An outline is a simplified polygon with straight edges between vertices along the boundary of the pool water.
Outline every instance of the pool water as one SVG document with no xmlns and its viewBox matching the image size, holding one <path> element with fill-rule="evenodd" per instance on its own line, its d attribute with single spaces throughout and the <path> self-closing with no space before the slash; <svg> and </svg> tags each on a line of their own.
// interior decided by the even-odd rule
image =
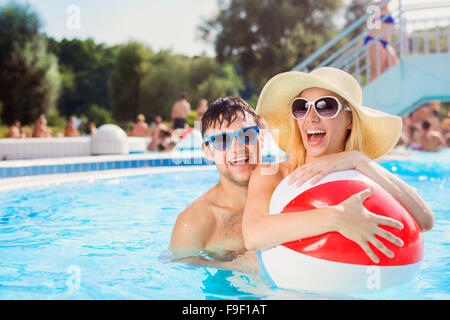
<svg viewBox="0 0 450 320">
<path fill-rule="evenodd" d="M 219 181 L 216 170 L 196 170 L 185 172 L 158 173 L 131 177 L 75 182 L 36 188 L 26 188 L 0 193 L 0 299 L 264 299 L 268 298 L 309 299 L 450 299 L 450 202 L 449 197 L 450 149 L 434 154 L 415 152 L 411 161 L 395 161 L 381 162 L 382 166 L 398 175 L 417 190 L 434 211 L 435 223 L 433 230 L 424 233 L 425 255 L 416 278 L 410 282 L 393 288 L 356 294 L 330 294 L 273 289 L 260 279 L 240 273 L 168 262 L 167 254 L 172 228 L 178 214 L 194 200 Z"/>
</svg>

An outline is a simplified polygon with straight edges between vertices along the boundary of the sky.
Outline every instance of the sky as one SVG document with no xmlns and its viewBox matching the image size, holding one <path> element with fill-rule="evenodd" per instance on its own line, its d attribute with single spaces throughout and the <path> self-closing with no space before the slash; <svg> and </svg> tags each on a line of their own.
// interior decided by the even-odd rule
<svg viewBox="0 0 450 320">
<path fill-rule="evenodd" d="M 210 56 L 214 56 L 214 47 L 200 39 L 197 27 L 203 21 L 209 17 L 214 16 L 217 11 L 216 0 L 15 0 L 19 3 L 29 3 L 34 10 L 38 12 L 43 22 L 43 31 L 58 40 L 65 38 L 71 39 L 76 38 L 85 39 L 90 36 L 98 42 L 102 42 L 110 45 L 122 43 L 132 40 L 142 41 L 156 51 L 163 49 L 171 49 L 175 52 L 192 56 L 204 53 Z M 78 20 L 76 11 L 69 11 L 74 4 L 80 11 Z M 6 4 L 8 0 L 0 0 L 0 4 Z M 80 21 L 78 29 L 76 21 Z"/>
<path fill-rule="evenodd" d="M 217 0 L 15 0 L 20 3 L 29 3 L 40 16 L 43 23 L 43 31 L 58 40 L 76 38 L 85 39 L 91 36 L 95 41 L 112 45 L 126 42 L 130 40 L 138 40 L 150 46 L 153 50 L 170 49 L 174 52 L 192 56 L 204 53 L 210 56 L 214 56 L 214 46 L 201 40 L 197 28 L 205 19 L 215 16 L 218 10 Z M 444 16 L 450 17 L 450 7 L 432 10 L 418 11 L 408 13 L 408 18 Z M 414 5 L 420 3 L 449 3 L 450 0 L 402 0 L 403 5 Z M 398 0 L 391 0 L 390 8 L 394 10 L 398 5 Z M 0 0 L 0 5 L 6 4 L 9 0 Z M 73 5 L 79 13 L 70 10 Z M 343 0 L 344 4 L 351 0 Z"/>
</svg>

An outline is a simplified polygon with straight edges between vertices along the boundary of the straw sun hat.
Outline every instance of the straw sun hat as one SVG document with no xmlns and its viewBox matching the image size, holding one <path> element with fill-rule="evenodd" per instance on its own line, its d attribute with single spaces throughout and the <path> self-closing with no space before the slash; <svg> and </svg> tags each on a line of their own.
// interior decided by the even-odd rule
<svg viewBox="0 0 450 320">
<path fill-rule="evenodd" d="M 291 103 L 303 90 L 314 87 L 326 89 L 335 93 L 347 101 L 360 121 L 363 138 L 363 153 L 371 159 L 376 159 L 390 150 L 396 143 L 401 135 L 402 127 L 401 117 L 391 115 L 374 109 L 362 106 L 362 89 L 356 79 L 348 73 L 338 69 L 329 67 L 321 67 L 309 73 L 294 71 L 279 74 L 270 79 L 261 92 L 257 105 L 256 112 L 264 117 L 267 121 L 272 133 L 280 148 L 286 152 L 290 133 Z"/>
</svg>

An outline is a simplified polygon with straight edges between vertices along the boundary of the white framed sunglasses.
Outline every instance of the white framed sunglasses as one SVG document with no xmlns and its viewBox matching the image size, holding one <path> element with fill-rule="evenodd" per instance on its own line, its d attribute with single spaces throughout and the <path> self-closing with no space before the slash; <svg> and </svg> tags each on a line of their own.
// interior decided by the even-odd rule
<svg viewBox="0 0 450 320">
<path fill-rule="evenodd" d="M 291 109 L 292 115 L 296 120 L 304 119 L 308 114 L 311 108 L 314 107 L 316 114 L 322 118 L 331 119 L 336 117 L 339 113 L 341 109 L 348 111 L 352 110 L 348 106 L 344 106 L 336 97 L 332 96 L 324 96 L 312 101 L 299 97 L 294 99 L 291 104 Z"/>
</svg>

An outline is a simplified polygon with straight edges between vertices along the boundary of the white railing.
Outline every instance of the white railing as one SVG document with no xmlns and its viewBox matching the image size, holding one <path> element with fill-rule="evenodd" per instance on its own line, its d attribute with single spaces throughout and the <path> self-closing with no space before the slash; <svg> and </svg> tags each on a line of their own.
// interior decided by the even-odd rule
<svg viewBox="0 0 450 320">
<path fill-rule="evenodd" d="M 407 26 L 409 30 L 406 37 L 404 46 L 406 55 L 420 54 L 441 53 L 445 52 L 450 53 L 450 17 L 435 17 L 437 18 L 416 19 L 407 21 Z"/>
</svg>

